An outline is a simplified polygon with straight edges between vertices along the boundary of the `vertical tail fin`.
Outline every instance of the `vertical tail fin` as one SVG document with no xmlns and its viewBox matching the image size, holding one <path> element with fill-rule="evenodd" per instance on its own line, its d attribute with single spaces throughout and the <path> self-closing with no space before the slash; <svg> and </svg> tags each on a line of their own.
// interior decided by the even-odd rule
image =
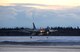
<svg viewBox="0 0 80 52">
<path fill-rule="evenodd" d="M 33 29 L 36 29 L 36 27 L 33 21 Z"/>
</svg>

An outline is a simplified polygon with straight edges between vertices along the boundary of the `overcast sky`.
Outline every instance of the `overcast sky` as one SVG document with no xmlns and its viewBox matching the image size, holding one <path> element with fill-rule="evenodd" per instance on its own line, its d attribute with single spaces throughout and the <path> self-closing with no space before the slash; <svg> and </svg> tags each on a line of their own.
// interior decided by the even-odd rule
<svg viewBox="0 0 80 52">
<path fill-rule="evenodd" d="M 80 0 L 4 0 L 0 1 L 0 27 L 32 27 L 32 22 L 34 21 L 36 25 L 38 27 L 43 27 L 50 26 L 54 27 L 57 26 L 61 26 L 65 27 L 66 25 L 66 27 L 70 26 L 74 27 L 79 26 L 80 28 L 80 22 L 79 24 L 80 20 Z M 34 16 L 34 20 L 33 19 Z"/>
</svg>

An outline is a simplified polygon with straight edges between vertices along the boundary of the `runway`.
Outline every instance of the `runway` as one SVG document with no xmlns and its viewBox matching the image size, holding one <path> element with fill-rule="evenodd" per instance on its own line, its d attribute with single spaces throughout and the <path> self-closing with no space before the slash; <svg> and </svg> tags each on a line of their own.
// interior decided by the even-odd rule
<svg viewBox="0 0 80 52">
<path fill-rule="evenodd" d="M 0 52 L 80 52 L 80 46 L 32 46 L 20 45 L 0 45 Z"/>
</svg>

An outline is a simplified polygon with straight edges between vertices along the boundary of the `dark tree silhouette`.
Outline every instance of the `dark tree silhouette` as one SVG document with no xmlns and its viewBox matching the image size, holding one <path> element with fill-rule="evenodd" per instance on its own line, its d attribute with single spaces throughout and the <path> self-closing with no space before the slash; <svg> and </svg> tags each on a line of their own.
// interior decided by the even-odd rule
<svg viewBox="0 0 80 52">
<path fill-rule="evenodd" d="M 38 29 L 34 31 L 33 29 L 29 28 L 23 28 L 25 27 L 18 28 L 20 27 L 12 28 L 0 28 L 0 36 L 80 36 L 80 28 L 78 26 L 74 28 L 72 27 L 49 27 L 49 26 L 44 29 L 46 31 L 42 33 L 42 35 L 39 34 L 41 34 L 40 30 L 41 29 Z M 34 35 L 31 34 L 35 33 L 34 34 Z"/>
</svg>

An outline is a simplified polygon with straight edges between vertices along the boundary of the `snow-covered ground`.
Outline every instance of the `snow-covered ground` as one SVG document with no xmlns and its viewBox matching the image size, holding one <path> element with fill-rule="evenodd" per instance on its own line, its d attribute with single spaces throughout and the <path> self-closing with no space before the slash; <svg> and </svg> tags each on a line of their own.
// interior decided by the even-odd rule
<svg viewBox="0 0 80 52">
<path fill-rule="evenodd" d="M 80 52 L 80 46 L 31 46 L 19 45 L 0 45 L 0 52 Z"/>
<path fill-rule="evenodd" d="M 80 36 L 32 36 L 32 39 L 31 36 L 0 36 L 0 42 L 5 41 L 9 41 L 22 42 L 80 42 Z"/>
</svg>

